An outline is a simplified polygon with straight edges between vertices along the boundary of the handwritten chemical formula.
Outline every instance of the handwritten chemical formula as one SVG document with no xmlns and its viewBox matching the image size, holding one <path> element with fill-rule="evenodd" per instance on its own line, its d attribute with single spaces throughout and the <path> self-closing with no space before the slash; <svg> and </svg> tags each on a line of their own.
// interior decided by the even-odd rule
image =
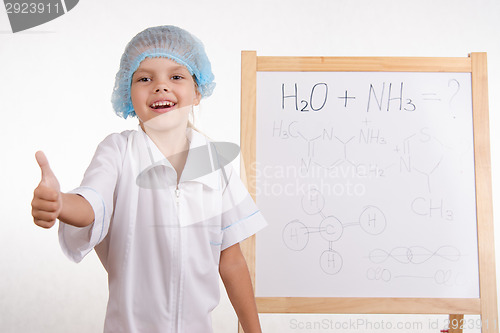
<svg viewBox="0 0 500 333">
<path fill-rule="evenodd" d="M 373 83 L 369 84 L 367 96 L 365 103 L 367 112 L 376 110 L 381 111 L 403 111 L 412 112 L 418 110 L 412 99 L 404 95 L 404 82 L 400 82 L 395 84 L 391 82 L 382 82 L 381 87 L 375 87 Z M 282 110 L 291 109 L 302 112 L 318 112 L 324 109 L 328 101 L 331 97 L 329 95 L 329 87 L 327 83 L 320 82 L 314 84 L 310 89 L 310 94 L 307 86 L 300 91 L 306 90 L 306 93 L 302 93 L 299 98 L 299 91 L 298 84 L 294 83 L 292 87 L 288 87 L 284 82 L 281 86 L 281 100 Z M 342 96 L 338 96 L 334 99 L 334 103 L 347 109 L 356 103 L 356 96 L 351 95 L 349 90 L 345 90 Z M 442 100 L 433 93 L 422 94 L 423 97 L 428 96 L 433 96 L 433 98 L 422 98 L 425 100 L 431 100 L 438 101 Z"/>
<path fill-rule="evenodd" d="M 258 205 L 271 224 L 257 239 L 259 280 L 268 281 L 258 286 L 259 294 L 276 296 L 305 295 L 349 297 L 364 296 L 425 297 L 447 297 L 458 292 L 465 297 L 477 294 L 477 256 L 470 75 L 462 73 L 386 73 L 338 72 L 318 73 L 258 73 L 256 193 Z"/>
</svg>

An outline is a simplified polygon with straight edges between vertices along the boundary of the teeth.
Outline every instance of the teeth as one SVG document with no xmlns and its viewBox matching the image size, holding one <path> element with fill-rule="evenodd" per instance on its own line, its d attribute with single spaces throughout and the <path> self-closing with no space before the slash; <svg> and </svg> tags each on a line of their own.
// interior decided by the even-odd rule
<svg viewBox="0 0 500 333">
<path fill-rule="evenodd" d="M 155 108 L 168 106 L 170 107 L 174 105 L 174 103 L 170 101 L 158 101 L 160 102 L 156 102 L 151 105 L 152 108 Z"/>
</svg>

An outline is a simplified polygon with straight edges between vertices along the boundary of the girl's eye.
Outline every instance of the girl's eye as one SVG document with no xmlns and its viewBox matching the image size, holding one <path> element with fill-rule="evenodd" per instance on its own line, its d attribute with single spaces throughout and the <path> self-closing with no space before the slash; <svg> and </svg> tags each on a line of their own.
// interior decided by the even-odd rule
<svg viewBox="0 0 500 333">
<path fill-rule="evenodd" d="M 181 75 L 173 75 L 172 78 L 174 80 L 179 80 L 183 78 Z"/>
<path fill-rule="evenodd" d="M 138 82 L 147 82 L 151 81 L 151 79 L 146 77 L 144 77 L 139 79 L 138 78 Z"/>
</svg>

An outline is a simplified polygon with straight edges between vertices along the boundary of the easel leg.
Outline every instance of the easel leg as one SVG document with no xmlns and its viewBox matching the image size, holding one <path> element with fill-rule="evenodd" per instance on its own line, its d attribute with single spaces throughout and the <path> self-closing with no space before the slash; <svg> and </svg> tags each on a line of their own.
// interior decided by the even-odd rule
<svg viewBox="0 0 500 333">
<path fill-rule="evenodd" d="M 449 328 L 449 333 L 462 333 L 462 328 L 464 316 L 463 314 L 450 314 L 449 317 L 449 323 L 450 321 Z"/>
</svg>

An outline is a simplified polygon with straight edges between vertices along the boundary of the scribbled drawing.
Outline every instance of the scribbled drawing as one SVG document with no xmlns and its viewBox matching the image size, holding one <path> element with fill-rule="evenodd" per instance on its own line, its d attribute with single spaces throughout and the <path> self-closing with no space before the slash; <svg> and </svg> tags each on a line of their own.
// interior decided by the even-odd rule
<svg viewBox="0 0 500 333">
<path fill-rule="evenodd" d="M 315 141 L 322 138 L 322 135 L 318 135 L 318 136 L 312 138 L 308 138 L 302 134 L 300 130 L 297 130 L 297 134 L 304 140 L 307 142 L 308 146 L 308 157 L 314 157 L 315 153 Z"/>
<path fill-rule="evenodd" d="M 450 285 L 454 284 L 452 280 L 452 270 L 446 270 L 440 269 L 436 271 L 434 275 L 430 276 L 422 275 L 416 275 L 414 274 L 410 275 L 404 274 L 406 275 L 397 275 L 393 277 L 396 279 L 415 279 L 428 280 L 432 281 L 436 284 L 441 285 Z"/>
<path fill-rule="evenodd" d="M 460 250 L 453 246 L 446 245 L 438 248 L 437 250 L 433 251 L 421 246 L 405 247 L 397 247 L 389 251 L 381 249 L 374 249 L 369 254 L 369 259 L 372 263 L 379 264 L 391 259 L 403 264 L 422 264 L 433 258 L 440 258 L 449 261 L 458 261 L 461 256 Z"/>
<path fill-rule="evenodd" d="M 365 127 L 368 127 L 369 124 L 373 122 L 373 121 L 368 119 L 368 117 L 365 117 L 363 121 L 361 123 L 365 125 Z"/>
<path fill-rule="evenodd" d="M 284 166 L 293 171 L 276 180 L 276 184 L 296 184 L 297 190 L 285 199 L 281 195 L 274 206 L 272 201 L 266 202 L 265 208 L 273 211 L 272 219 L 277 221 L 265 236 L 270 246 L 280 247 L 276 259 L 287 259 L 284 269 L 294 273 L 304 281 L 317 277 L 322 281 L 339 281 L 344 279 L 365 283 L 364 287 L 383 286 L 396 291 L 409 287 L 414 292 L 432 293 L 436 290 L 447 290 L 449 286 L 466 286 L 475 279 L 477 248 L 469 247 L 470 240 L 476 241 L 473 228 L 475 205 L 468 200 L 473 196 L 473 166 L 470 162 L 474 147 L 470 140 L 471 122 L 465 117 L 455 122 L 453 115 L 468 109 L 469 77 L 454 74 L 424 83 L 381 77 L 369 82 L 360 81 L 354 90 L 337 80 L 322 111 L 305 113 L 299 109 L 301 100 L 307 102 L 307 109 L 323 107 L 325 87 L 317 86 L 313 100 L 298 96 L 304 91 L 295 85 L 315 83 L 308 80 L 304 83 L 288 83 L 281 97 L 282 107 L 275 110 L 271 100 L 263 102 L 259 123 L 260 147 L 264 153 L 259 161 L 265 166 Z M 359 185 L 365 191 L 360 195 L 346 194 L 347 185 Z M 323 285 L 308 287 L 323 292 Z M 311 190 L 304 195 L 306 187 Z"/>
<path fill-rule="evenodd" d="M 437 284 L 445 284 L 449 282 L 451 278 L 452 274 L 452 271 L 450 270 L 437 270 L 434 276 L 434 280 L 435 280 Z"/>
<path fill-rule="evenodd" d="M 437 93 L 422 93 L 422 99 L 428 101 L 441 101 L 441 99 Z"/>
<path fill-rule="evenodd" d="M 382 86 L 372 83 L 370 84 L 366 112 L 375 111 L 400 111 L 404 110 L 410 112 L 417 110 L 417 106 L 413 102 L 412 98 L 406 98 L 404 91 L 404 82 L 400 82 L 400 84 L 394 84 L 394 92 L 393 90 L 393 82 L 382 82 Z M 388 83 L 388 87 L 387 94 L 385 94 L 386 83 Z M 371 101 L 373 96 L 373 102 Z M 385 103 L 386 107 L 383 107 Z"/>
<path fill-rule="evenodd" d="M 454 98 L 456 97 L 460 90 L 460 83 L 458 80 L 454 79 L 450 79 L 448 82 L 448 87 L 452 89 L 453 91 L 449 100 L 449 103 L 451 109 L 451 105 Z M 454 117 L 455 119 L 455 116 Z"/>
<path fill-rule="evenodd" d="M 454 221 L 454 211 L 446 204 L 445 203 L 443 198 L 433 199 L 434 198 L 417 197 L 411 202 L 410 207 L 413 213 L 421 216 L 425 216 L 431 218 L 437 217 L 443 219 L 447 221 Z"/>
<path fill-rule="evenodd" d="M 385 230 L 386 226 L 386 218 L 384 213 L 378 208 L 374 206 L 367 206 L 360 215 L 359 219 L 359 223 L 362 229 L 369 234 L 376 235 L 381 234 Z"/>
<path fill-rule="evenodd" d="M 374 268 L 368 268 L 366 276 L 368 280 L 376 280 L 381 281 L 388 282 L 391 280 L 392 276 L 391 271 L 387 269 L 381 267 L 378 267 Z"/>
<path fill-rule="evenodd" d="M 307 245 L 309 241 L 309 235 L 308 228 L 304 224 L 297 220 L 295 220 L 288 223 L 283 230 L 282 236 L 284 243 L 290 250 L 299 251 L 303 250 Z"/>
<path fill-rule="evenodd" d="M 323 271 L 327 274 L 334 275 L 338 273 L 339 273 L 342 268 L 343 262 L 342 256 L 336 251 L 332 250 L 326 250 L 321 254 L 320 259 L 320 266 Z"/>
<path fill-rule="evenodd" d="M 309 215 L 313 215 L 321 213 L 325 205 L 325 201 L 324 197 L 319 190 L 313 188 L 306 193 L 302 198 L 301 202 L 302 208 L 305 213 Z"/>
<path fill-rule="evenodd" d="M 346 162 L 354 166 L 356 166 L 356 164 L 348 158 L 348 153 L 347 146 L 355 137 L 353 136 L 346 140 L 342 140 L 342 139 L 336 136 L 335 137 L 343 146 L 343 156 L 332 165 L 335 166 L 343 162 Z"/>
<path fill-rule="evenodd" d="M 336 98 L 341 99 L 345 100 L 344 101 L 344 107 L 346 108 L 348 104 L 349 99 L 350 100 L 354 100 L 357 98 L 354 96 L 350 96 L 347 89 L 346 91 L 345 89 L 345 93 L 344 96 L 340 96 Z"/>
<path fill-rule="evenodd" d="M 425 177 L 428 191 L 430 194 L 432 191 L 431 180 L 431 176 L 438 170 L 444 159 L 447 147 L 436 137 L 431 133 L 430 129 L 425 127 L 420 129 L 420 131 L 412 134 L 404 138 L 402 144 L 402 148 L 401 150 L 397 144 L 394 150 L 400 154 L 399 160 L 400 172 L 406 171 L 410 173 L 414 171 Z"/>
<path fill-rule="evenodd" d="M 329 216 L 324 219 L 323 220 L 320 225 L 320 233 L 322 237 L 326 240 L 330 242 L 338 241 L 341 237 L 344 229 L 342 224 L 336 217 L 332 216 Z"/>
<path fill-rule="evenodd" d="M 345 138 L 335 135 L 332 127 L 318 129 L 318 133 L 311 135 L 306 135 L 300 125 L 299 121 L 291 121 L 287 127 L 283 120 L 273 122 L 272 131 L 272 137 L 276 137 L 283 139 L 301 140 L 307 144 L 307 155 L 300 157 L 298 163 L 302 174 L 307 175 L 310 171 L 312 166 L 316 166 L 328 170 L 336 168 L 345 163 L 355 168 L 359 165 L 348 156 L 348 145 L 354 143 L 355 136 Z M 318 147 L 322 142 L 326 142 L 328 146 L 328 154 L 320 156 L 316 153 Z M 325 156 L 333 159 L 324 162 Z"/>
<path fill-rule="evenodd" d="M 308 215 L 319 215 L 322 219 L 319 226 L 307 226 L 298 219 L 293 220 L 287 223 L 282 231 L 282 238 L 284 243 L 287 248 L 293 251 L 303 251 L 307 246 L 309 242 L 311 234 L 319 234 L 323 240 L 328 241 L 328 249 L 321 254 L 319 260 L 320 267 L 325 274 L 334 275 L 341 271 L 343 264 L 343 260 L 342 256 L 338 251 L 334 250 L 334 243 L 340 240 L 346 227 L 360 226 L 362 230 L 371 235 L 377 235 L 381 233 L 385 230 L 387 221 L 385 215 L 381 209 L 375 206 L 365 206 L 359 217 L 358 222 L 352 223 L 343 223 L 336 217 L 332 215 L 325 216 L 323 212 L 325 205 L 325 199 L 322 193 L 316 188 L 311 188 L 308 192 L 304 194 L 301 200 L 301 206 L 304 212 Z"/>
<path fill-rule="evenodd" d="M 308 154 L 309 160 L 307 164 L 302 159 L 302 167 L 305 174 L 309 172 L 311 164 L 315 165 L 319 167 L 327 170 L 331 170 L 340 166 L 344 163 L 355 168 L 358 167 L 356 163 L 353 159 L 349 157 L 348 150 L 348 145 L 354 143 L 355 136 L 350 137 L 346 139 L 333 135 L 333 130 L 331 130 L 329 134 L 324 128 L 322 137 L 325 142 L 325 137 L 329 138 L 329 154 L 321 156 L 325 159 L 325 156 L 332 157 L 334 158 L 328 161 L 324 160 L 321 160 L 321 158 L 317 158 L 311 159 L 312 154 Z"/>
<path fill-rule="evenodd" d="M 454 284 L 453 279 L 453 273 L 451 269 L 439 269 L 432 275 L 426 275 L 406 274 L 394 275 L 389 269 L 381 267 L 372 267 L 367 269 L 366 276 L 368 280 L 372 281 L 376 281 L 389 282 L 394 279 L 425 279 L 430 280 L 439 285 L 447 285 Z M 455 275 L 458 277 L 458 274 Z"/>
</svg>

